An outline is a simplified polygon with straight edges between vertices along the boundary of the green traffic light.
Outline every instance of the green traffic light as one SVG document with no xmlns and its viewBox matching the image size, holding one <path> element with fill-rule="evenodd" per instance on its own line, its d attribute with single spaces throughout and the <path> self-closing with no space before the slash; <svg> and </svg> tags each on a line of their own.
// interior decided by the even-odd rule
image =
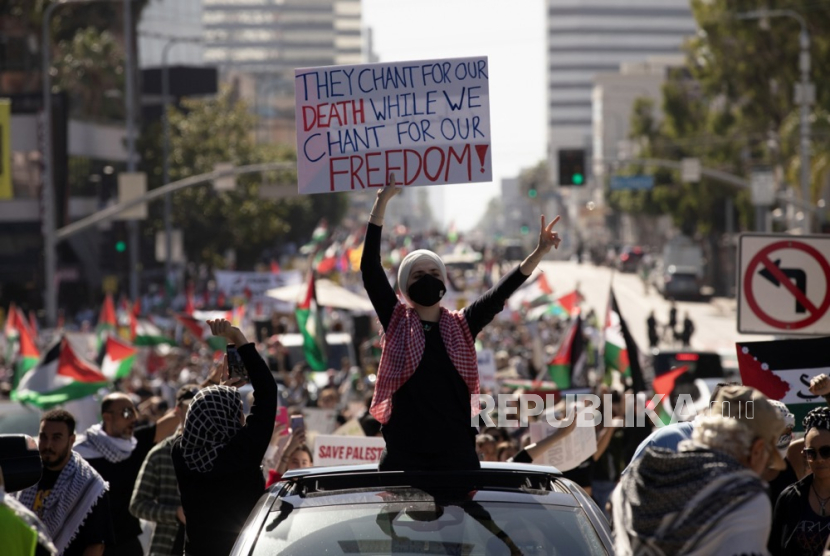
<svg viewBox="0 0 830 556">
<path fill-rule="evenodd" d="M 115 248 L 117 252 L 125 252 L 126 250 L 126 242 L 124 241 L 117 241 L 115 245 Z"/>
<path fill-rule="evenodd" d="M 536 189 L 530 189 L 528 192 L 528 196 L 531 198 L 536 198 L 537 194 L 537 193 Z"/>
<path fill-rule="evenodd" d="M 529 232 L 529 227 L 525 225 L 521 227 L 521 231 L 522 235 L 527 235 Z"/>
<path fill-rule="evenodd" d="M 576 185 L 582 185 L 584 181 L 584 177 L 581 173 L 577 173 L 572 175 L 572 182 Z"/>
</svg>

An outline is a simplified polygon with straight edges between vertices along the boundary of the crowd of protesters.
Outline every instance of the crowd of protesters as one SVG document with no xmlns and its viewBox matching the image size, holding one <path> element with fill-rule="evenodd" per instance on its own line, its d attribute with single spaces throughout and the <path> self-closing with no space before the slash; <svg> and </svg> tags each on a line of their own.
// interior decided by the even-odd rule
<svg viewBox="0 0 830 556">
<path fill-rule="evenodd" d="M 577 422 L 533 443 L 527 426 L 471 427 L 466 399 L 478 386 L 478 379 L 467 375 L 477 347 L 494 350 L 499 381 L 537 379 L 561 340 L 569 321 L 549 314 L 531 323 L 521 310 L 500 310 L 558 238 L 549 225 L 541 224 L 539 258 L 512 267 L 486 259 L 475 274 L 448 270 L 435 253 L 424 251 L 447 243 L 428 234 L 403 241 L 399 235 L 381 239 L 383 209 L 395 192 L 384 189 L 369 221 L 361 266 L 364 282 L 379 319 L 372 334 L 361 343 L 359 366 L 347 360 L 339 368 L 313 374 L 302 361 L 289 361 L 279 335 L 297 329 L 288 317 L 274 318 L 273 334 L 248 334 L 223 319 L 210 321 L 211 332 L 236 345 L 248 373 L 251 391 L 229 375 L 225 359 L 192 339 L 160 356 L 149 373 L 150 355 L 114 391 L 96 401 L 99 421 L 76 431 L 76 417 L 62 408 L 44 412 L 39 424 L 39 448 L 45 472 L 38 484 L 18 493 L 7 503 L 33 511 L 44 553 L 96 555 L 228 554 L 249 512 L 262 492 L 290 470 L 313 466 L 312 431 L 279 422 L 278 407 L 293 415 L 311 407 L 334 412 L 337 426 L 354 420 L 366 436 L 384 436 L 387 447 L 379 466 L 383 469 L 472 469 L 484 462 L 539 463 L 549 448 L 572 433 Z M 644 426 L 630 427 L 603 421 L 595 424 L 596 452 L 564 474 L 591 495 L 612 523 L 617 554 L 822 554 L 830 532 L 830 407 L 815 408 L 804 420 L 805 436 L 794 435 L 795 419 L 786 406 L 739 384 L 722 384 L 712 393 L 711 410 L 692 421 L 653 429 L 648 418 Z M 624 417 L 630 400 L 626 379 L 599 374 L 599 324 L 592 310 L 583 316 L 589 389 L 611 403 L 610 415 Z M 470 312 L 435 310 L 447 286 L 458 290 L 462 280 Z M 809 389 L 817 396 L 830 396 L 830 377 L 814 376 Z M 511 395 L 516 406 L 523 392 L 512 385 L 481 392 Z M 736 409 L 751 401 L 755 405 L 753 418 Z M 381 264 L 391 262 L 394 273 L 387 273 Z M 454 406 L 452 427 L 445 417 Z M 410 358 L 411 342 L 421 345 Z M 655 322 L 648 336 L 658 335 Z M 559 404 L 557 415 L 569 409 Z"/>
</svg>

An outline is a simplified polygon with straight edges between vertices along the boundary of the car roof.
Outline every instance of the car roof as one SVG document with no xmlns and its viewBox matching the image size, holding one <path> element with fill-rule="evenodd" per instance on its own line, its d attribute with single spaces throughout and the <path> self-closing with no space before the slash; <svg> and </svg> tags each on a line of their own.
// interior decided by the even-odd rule
<svg viewBox="0 0 830 556">
<path fill-rule="evenodd" d="M 379 471 L 377 464 L 362 464 L 358 465 L 349 465 L 305 468 L 287 471 L 281 478 L 285 479 L 329 475 L 338 475 L 368 473 L 408 473 L 403 471 L 385 472 Z M 510 462 L 481 462 L 481 469 L 508 472 L 543 474 L 562 476 L 561 472 L 556 467 Z"/>
<path fill-rule="evenodd" d="M 437 497 L 449 495 L 449 499 L 468 498 L 478 501 L 523 503 L 528 502 L 576 507 L 580 505 L 571 492 L 572 486 L 556 468 L 530 464 L 483 462 L 481 470 L 451 471 L 379 471 L 376 465 L 359 465 L 302 469 L 286 472 L 279 483 L 271 487 L 271 491 L 280 494 L 280 498 L 300 507 L 315 507 L 354 504 L 430 501 Z"/>
</svg>

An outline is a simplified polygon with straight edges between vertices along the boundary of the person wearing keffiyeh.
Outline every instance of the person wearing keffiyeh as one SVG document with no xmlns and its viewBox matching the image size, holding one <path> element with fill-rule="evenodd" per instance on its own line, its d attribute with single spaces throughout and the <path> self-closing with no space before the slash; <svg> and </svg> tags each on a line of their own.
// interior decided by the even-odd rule
<svg viewBox="0 0 830 556">
<path fill-rule="evenodd" d="M 405 302 L 400 301 L 388 281 L 380 261 L 381 228 L 388 201 L 400 191 L 391 173 L 388 186 L 379 190 L 369 220 L 361 262 L 363 282 L 384 332 L 377 382 L 370 412 L 381 424 L 386 446 L 379 465 L 380 470 L 475 469 L 479 467 L 475 446 L 476 427 L 471 424 L 479 409 L 479 379 L 474 341 L 476 336 L 503 308 L 510 295 L 523 284 L 551 248 L 558 248 L 560 237 L 553 229 L 559 217 L 547 224 L 542 215 L 539 241 L 535 249 L 518 267 L 501 279 L 499 283 L 461 311 L 449 311 L 439 303 L 446 292 L 447 272 L 439 255 L 427 250 L 415 250 L 404 258 L 398 270 L 398 286 Z"/>
<path fill-rule="evenodd" d="M 185 517 L 185 553 L 190 556 L 229 554 L 251 510 L 266 488 L 260 465 L 271 440 L 277 409 L 277 387 L 268 367 L 257 351 L 253 343 L 249 343 L 241 331 L 223 319 L 208 322 L 214 335 L 224 337 L 236 346 L 254 390 L 254 399 L 249 417 L 243 415 L 241 396 L 236 387 L 242 385 L 241 379 L 224 380 L 222 384 L 201 389 L 193 399 L 187 412 L 182 434 L 173 441 L 172 457 Z M 223 375 L 227 377 L 226 360 Z"/>
<path fill-rule="evenodd" d="M 40 425 L 38 445 L 44 469 L 43 475 L 38 483 L 15 494 L 19 502 L 36 513 L 44 524 L 61 556 L 102 554 L 105 546 L 113 543 L 112 526 L 109 513 L 108 485 L 97 471 L 76 452 L 71 449 L 74 441 L 75 420 L 71 414 L 63 410 L 52 410 L 43 415 Z"/>
<path fill-rule="evenodd" d="M 143 556 L 143 550 L 139 537 L 142 533 L 142 528 L 138 519 L 130 514 L 129 507 L 133 489 L 142 464 L 148 453 L 153 446 L 173 433 L 181 422 L 181 411 L 173 409 L 151 426 L 136 427 L 137 411 L 131 398 L 124 393 L 111 393 L 104 398 L 101 406 L 102 422 L 89 428 L 76 441 L 75 449 L 110 485 L 110 502 L 115 544 L 105 548 L 105 556 Z"/>
</svg>

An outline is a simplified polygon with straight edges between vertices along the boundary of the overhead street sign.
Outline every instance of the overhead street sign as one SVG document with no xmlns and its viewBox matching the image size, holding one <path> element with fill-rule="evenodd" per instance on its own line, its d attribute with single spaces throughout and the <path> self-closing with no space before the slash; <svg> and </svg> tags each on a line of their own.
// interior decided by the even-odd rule
<svg viewBox="0 0 830 556">
<path fill-rule="evenodd" d="M 654 188 L 654 176 L 650 175 L 637 175 L 635 176 L 612 176 L 610 182 L 610 190 L 623 190 L 627 189 L 634 190 L 649 190 Z"/>
<path fill-rule="evenodd" d="M 740 238 L 738 269 L 738 332 L 745 333 L 796 335 L 830 335 L 830 236 L 797 236 L 785 234 L 743 234 Z"/>
</svg>

